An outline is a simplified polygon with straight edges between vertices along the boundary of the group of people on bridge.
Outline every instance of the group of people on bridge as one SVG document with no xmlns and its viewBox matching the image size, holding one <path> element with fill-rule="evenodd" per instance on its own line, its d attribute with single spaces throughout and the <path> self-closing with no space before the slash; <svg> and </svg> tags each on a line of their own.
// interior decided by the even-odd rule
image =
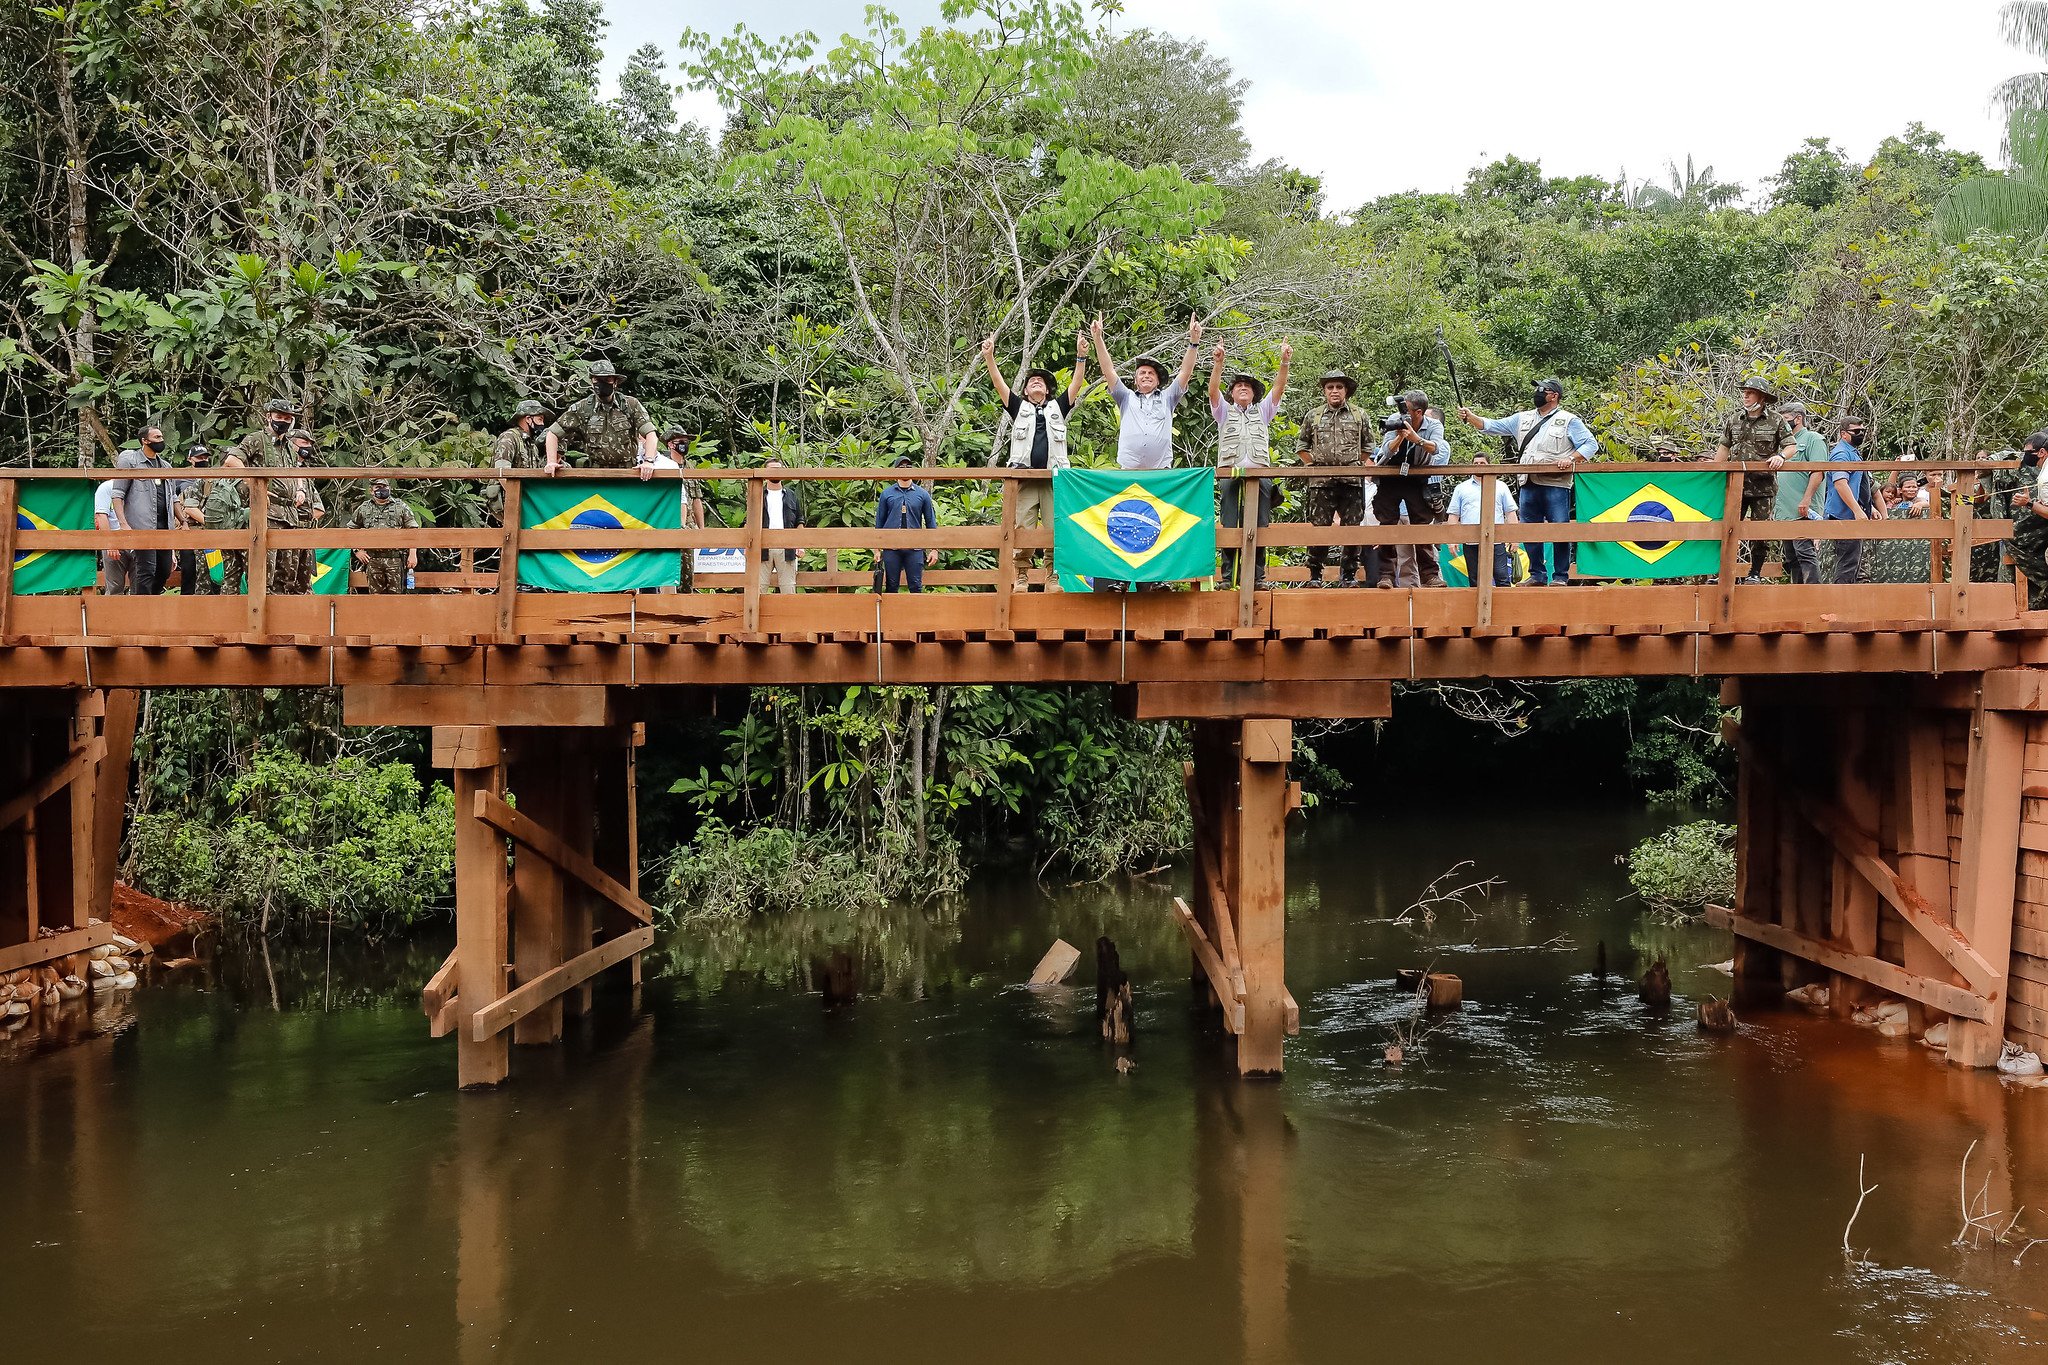
<svg viewBox="0 0 2048 1365">
<path fill-rule="evenodd" d="M 1295 422 L 1294 462 L 1323 469 L 1357 468 L 1358 476 L 1308 480 L 1297 520 L 1319 527 L 1445 524 L 1444 545 L 1462 545 L 1471 582 L 1486 571 L 1497 586 L 1574 583 L 1572 542 L 1543 540 L 1537 528 L 1574 521 L 1572 482 L 1601 447 L 1554 377 L 1534 384 L 1527 409 L 1490 419 L 1460 404 L 1456 419 L 1494 440 L 1515 476 L 1456 478 L 1444 413 L 1418 388 L 1392 396 L 1383 416 L 1360 407 L 1352 375 L 1332 369 Z M 1055 470 L 1072 466 L 1071 416 L 1088 392 L 1091 359 L 1117 412 L 1116 466 L 1134 472 L 1213 462 L 1218 474 L 1218 524 L 1239 531 L 1246 514 L 1268 526 L 1282 503 L 1280 481 L 1256 476 L 1276 467 L 1272 433 L 1289 385 L 1292 347 L 1282 344 L 1273 381 L 1229 368 L 1225 346 L 1211 350 L 1206 399 L 1214 435 L 1213 456 L 1184 448 L 1174 417 L 1193 386 L 1204 326 L 1192 318 L 1178 367 L 1143 353 L 1118 368 L 1098 320 L 1078 335 L 1066 385 L 1048 368 L 1031 366 L 1014 389 L 998 365 L 993 335 L 982 342 L 981 355 L 1003 412 L 989 463 L 1010 470 Z M 1938 515 L 1942 490 L 1908 474 L 1887 484 L 1860 467 L 1871 427 L 1856 415 L 1838 415 L 1829 440 L 1813 428 L 1803 402 L 1783 401 L 1760 373 L 1744 380 L 1739 405 L 1716 432 L 1712 458 L 1757 466 L 1742 478 L 1743 519 L 1789 522 Z M 577 451 L 585 468 L 637 469 L 643 481 L 689 464 L 690 433 L 675 424 L 662 431 L 608 361 L 589 368 L 590 392 L 556 415 L 537 399 L 519 402 L 491 447 L 494 468 L 560 472 Z M 215 471 L 212 449 L 198 442 L 185 451 L 189 478 L 107 480 L 98 489 L 99 528 L 245 530 L 250 513 L 246 482 Z M 1982 491 L 2019 519 L 2007 553 L 2029 582 L 2030 606 L 2048 607 L 2048 486 L 2038 486 L 2048 431 L 2036 431 L 2021 444 L 2022 470 Z M 1444 586 L 1436 546 L 1308 545 L 1306 586 Z M 175 569 L 186 593 L 239 592 L 244 552 L 112 550 L 104 558 L 106 591 L 147 594 L 164 591 Z M 320 444 L 291 398 L 266 402 L 263 424 L 224 453 L 218 468 L 318 466 Z M 1864 541 L 1838 538 L 1824 570 L 1816 540 L 1792 538 L 1775 544 L 1781 570 L 1792 583 L 1865 581 Z M 905 455 L 876 501 L 876 529 L 937 529 L 937 507 Z M 266 512 L 272 527 L 312 527 L 328 514 L 314 478 L 274 478 Z M 416 529 L 416 512 L 381 479 L 342 523 L 351 528 Z M 418 551 L 382 548 L 356 551 L 370 592 L 411 591 Z M 887 548 L 878 556 L 877 587 L 919 591 L 937 550 Z M 798 489 L 768 478 L 758 517 L 766 529 L 791 530 L 806 525 Z M 267 590 L 277 594 L 309 591 L 312 551 L 271 550 Z M 1051 480 L 1019 480 L 1012 513 L 1020 529 L 1052 525 Z M 763 550 L 756 566 L 763 590 L 797 591 L 797 549 Z M 1496 525 L 1520 524 L 1523 557 L 1496 535 L 1491 566 L 1481 566 L 1474 530 L 1489 499 Z M 166 469 L 164 430 L 153 425 L 116 459 L 120 469 Z M 683 482 L 682 526 L 708 527 L 703 490 Z M 1761 582 L 1774 544 L 1749 542 L 1746 582 Z M 1226 537 L 1219 576 L 1234 583 L 1242 569 Z M 1036 550 L 1016 549 L 1013 570 L 1029 578 Z M 678 587 L 694 590 L 691 553 L 683 552 Z M 1660 444 L 1653 459 L 1679 460 L 1676 445 Z M 1474 443 L 1471 464 L 1488 463 L 1487 443 Z M 1987 576 L 1998 576 L 1999 550 L 1992 546 Z M 1264 586 L 1263 554 L 1254 581 Z"/>
</svg>

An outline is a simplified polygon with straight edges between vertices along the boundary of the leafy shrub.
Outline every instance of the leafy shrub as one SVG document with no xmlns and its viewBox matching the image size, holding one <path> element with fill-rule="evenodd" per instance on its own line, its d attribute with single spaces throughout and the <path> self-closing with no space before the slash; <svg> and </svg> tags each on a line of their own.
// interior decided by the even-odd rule
<svg viewBox="0 0 2048 1365">
<path fill-rule="evenodd" d="M 715 817 L 706 819 L 692 839 L 668 857 L 656 874 L 669 920 L 743 919 L 755 915 L 791 914 L 881 904 L 902 899 L 923 901 L 958 890 L 964 879 L 957 842 L 942 833 L 933 836 L 921 861 L 907 839 L 884 830 L 863 849 L 839 832 L 761 824 L 740 832 Z"/>
<path fill-rule="evenodd" d="M 375 932 L 411 926 L 450 902 L 453 885 L 453 796 L 446 786 L 424 787 L 409 765 L 346 758 L 320 766 L 282 752 L 263 752 L 231 787 L 226 802 L 232 814 L 224 826 L 164 813 L 141 815 L 131 827 L 128 878 L 143 891 L 209 908 L 228 923 L 286 924 L 326 919 Z"/>
<path fill-rule="evenodd" d="M 1672 914 L 1695 914 L 1707 903 L 1731 904 L 1736 889 L 1735 827 L 1708 819 L 1680 825 L 1641 842 L 1626 857 L 1630 885 L 1653 909 Z"/>
</svg>

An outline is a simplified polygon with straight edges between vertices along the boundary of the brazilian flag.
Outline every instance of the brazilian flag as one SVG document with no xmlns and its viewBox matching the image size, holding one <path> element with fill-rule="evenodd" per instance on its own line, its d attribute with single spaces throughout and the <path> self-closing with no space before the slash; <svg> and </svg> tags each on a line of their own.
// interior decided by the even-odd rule
<svg viewBox="0 0 2048 1365">
<path fill-rule="evenodd" d="M 1471 586 L 1472 582 L 1466 558 L 1468 546 L 1463 544 L 1439 546 L 1439 564 L 1445 585 L 1451 587 Z M 1519 584 L 1529 576 L 1529 557 L 1525 548 L 1521 543 L 1499 542 L 1509 551 L 1512 581 Z"/>
<path fill-rule="evenodd" d="M 343 594 L 348 593 L 352 551 L 345 549 L 318 549 L 313 552 L 314 559 L 310 588 L 313 594 Z"/>
<path fill-rule="evenodd" d="M 681 529 L 681 501 L 673 482 L 630 483 L 619 481 L 563 479 L 549 482 L 527 481 L 522 491 L 521 527 L 532 530 L 602 530 Z M 606 549 L 600 544 L 570 551 L 521 551 L 517 575 L 522 586 L 569 592 L 607 592 L 674 586 L 680 578 L 680 556 L 677 550 Z"/>
<path fill-rule="evenodd" d="M 17 529 L 38 531 L 94 529 L 94 487 L 91 481 L 79 479 L 23 480 L 18 483 Z M 42 550 L 17 550 L 12 563 L 12 591 L 19 594 L 43 594 L 76 591 L 93 585 L 97 579 L 98 555 L 92 550 Z"/>
<path fill-rule="evenodd" d="M 210 550 L 203 552 L 202 558 L 209 577 L 217 585 L 223 584 L 225 572 L 225 553 L 219 550 Z"/>
<path fill-rule="evenodd" d="M 1714 574 L 1719 568 L 1719 545 L 1716 539 L 1678 540 L 1656 538 L 1657 529 L 1680 524 L 1718 523 L 1725 494 L 1725 476 L 1715 472 L 1674 471 L 1653 473 L 1581 473 L 1575 477 L 1575 520 L 1595 524 L 1625 523 L 1643 528 L 1642 539 L 1616 542 L 1583 542 L 1578 545 L 1574 572 L 1581 576 L 1632 579 L 1682 578 Z"/>
<path fill-rule="evenodd" d="M 1214 468 L 1206 467 L 1177 470 L 1135 471 L 1062 468 L 1054 471 L 1054 559 L 1063 583 L 1081 586 L 1079 580 L 1103 579 L 1132 582 L 1167 582 L 1207 578 L 1215 573 L 1216 545 Z"/>
</svg>

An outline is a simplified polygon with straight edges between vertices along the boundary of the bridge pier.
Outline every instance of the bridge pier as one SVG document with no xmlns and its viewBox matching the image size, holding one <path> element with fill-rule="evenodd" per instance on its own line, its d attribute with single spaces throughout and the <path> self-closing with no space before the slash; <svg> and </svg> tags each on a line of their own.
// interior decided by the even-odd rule
<svg viewBox="0 0 2048 1365">
<path fill-rule="evenodd" d="M 508 690 L 504 696 L 473 696 L 454 689 L 401 687 L 345 689 L 344 714 L 350 724 L 431 724 L 433 763 L 450 771 L 456 806 L 456 947 L 421 993 L 433 1037 L 456 1033 L 458 1082 L 463 1088 L 498 1084 L 508 1076 L 511 1044 L 544 1046 L 561 1040 L 565 1019 L 589 1010 L 592 976 L 627 961 L 638 985 L 637 954 L 653 943 L 652 909 L 638 894 L 634 750 L 644 741 L 644 726 L 621 719 L 606 689 Z"/>
<path fill-rule="evenodd" d="M 1709 919 L 1735 931 L 1737 992 L 1772 997 L 1808 980 L 1828 983 L 1831 1012 L 1842 1016 L 1884 994 L 1906 999 L 1914 1033 L 1947 1020 L 1949 1062 L 1962 1067 L 1991 1067 L 2008 1037 L 2035 1052 L 2048 1048 L 2048 672 L 2005 670 L 1951 678 L 1746 678 L 1727 693 L 1740 704 L 1736 905 L 1709 908 Z"/>
</svg>

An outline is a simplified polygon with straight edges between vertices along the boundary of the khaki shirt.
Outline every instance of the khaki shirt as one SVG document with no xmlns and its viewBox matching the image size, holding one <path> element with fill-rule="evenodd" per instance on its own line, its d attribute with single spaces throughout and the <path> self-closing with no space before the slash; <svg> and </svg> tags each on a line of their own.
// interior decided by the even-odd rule
<svg viewBox="0 0 2048 1365">
<path fill-rule="evenodd" d="M 643 405 L 630 395 L 618 394 L 609 402 L 601 405 L 594 394 L 570 406 L 550 428 L 562 448 L 583 451 L 590 466 L 600 468 L 633 468 L 638 464 L 641 437 L 655 433 L 655 425 Z"/>
</svg>

